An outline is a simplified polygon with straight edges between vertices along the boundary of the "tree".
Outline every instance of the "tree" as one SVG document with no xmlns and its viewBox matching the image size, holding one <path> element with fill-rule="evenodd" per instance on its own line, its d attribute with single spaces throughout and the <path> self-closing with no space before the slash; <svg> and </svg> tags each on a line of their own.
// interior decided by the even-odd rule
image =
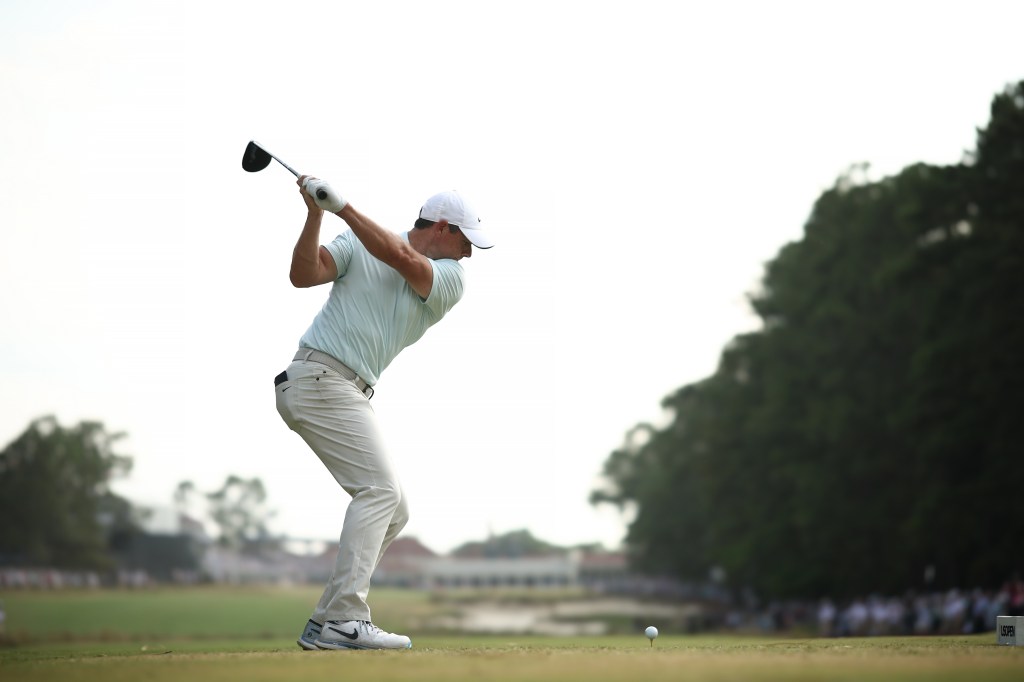
<svg viewBox="0 0 1024 682">
<path fill-rule="evenodd" d="M 276 546 L 277 541 L 269 531 L 269 521 L 276 513 L 266 505 L 267 495 L 262 481 L 257 477 L 245 479 L 235 475 L 229 475 L 219 490 L 201 494 L 190 480 L 180 482 L 174 494 L 175 504 L 183 511 L 195 506 L 198 500 L 205 508 L 204 512 L 219 528 L 219 542 L 223 546 L 254 551 Z"/>
<path fill-rule="evenodd" d="M 560 553 L 564 550 L 534 537 L 528 530 L 518 530 L 496 536 L 492 536 L 484 541 L 476 541 L 465 543 L 452 551 L 452 555 L 458 557 L 471 557 L 504 558 L 530 556 L 542 556 L 554 553 Z"/>
<path fill-rule="evenodd" d="M 71 428 L 62 427 L 53 416 L 35 419 L 25 431 L 0 452 L 0 558 L 9 563 L 66 568 L 103 569 L 112 565 L 108 552 L 110 537 L 133 527 L 131 504 L 109 491 L 110 480 L 127 475 L 132 465 L 132 458 L 115 452 L 115 445 L 125 434 L 111 433 L 99 422 L 84 421 Z"/>
<path fill-rule="evenodd" d="M 771 596 L 840 596 L 917 586 L 926 566 L 937 568 L 935 586 L 996 585 L 1024 562 L 1024 521 L 999 502 L 1015 500 L 1024 484 L 1024 459 L 1018 455 L 1024 431 L 1015 409 L 1024 399 L 1024 179 L 1024 87 L 1024 82 L 993 98 L 991 123 L 978 134 L 978 149 L 961 164 L 945 167 L 917 164 L 879 182 L 866 182 L 862 167 L 854 167 L 816 201 L 801 240 L 785 246 L 771 263 L 751 304 L 764 323 L 760 331 L 737 337 L 723 352 L 715 374 L 664 399 L 675 420 L 661 431 L 642 426 L 604 464 L 608 489 L 593 493 L 592 500 L 636 508 L 627 539 L 639 565 L 698 580 L 720 565 L 736 586 L 752 586 Z"/>
</svg>

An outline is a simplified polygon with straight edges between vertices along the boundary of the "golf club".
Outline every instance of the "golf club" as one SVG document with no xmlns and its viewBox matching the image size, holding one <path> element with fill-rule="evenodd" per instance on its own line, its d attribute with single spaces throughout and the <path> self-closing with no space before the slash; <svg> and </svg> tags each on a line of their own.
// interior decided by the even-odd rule
<svg viewBox="0 0 1024 682">
<path fill-rule="evenodd" d="M 272 154 L 253 139 L 248 144 L 243 155 L 242 164 L 243 169 L 248 172 L 257 172 L 262 170 L 267 167 L 272 159 L 275 160 L 294 175 L 300 178 L 300 174 L 279 158 Z M 317 197 L 322 200 L 327 198 L 327 194 L 323 189 L 317 191 Z"/>
</svg>

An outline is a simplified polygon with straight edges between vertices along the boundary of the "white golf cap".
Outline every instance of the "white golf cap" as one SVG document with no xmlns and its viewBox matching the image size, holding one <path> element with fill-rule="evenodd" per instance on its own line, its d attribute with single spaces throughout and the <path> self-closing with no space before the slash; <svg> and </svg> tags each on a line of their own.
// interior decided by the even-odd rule
<svg viewBox="0 0 1024 682">
<path fill-rule="evenodd" d="M 478 248 L 485 249 L 491 248 L 494 244 L 492 237 L 481 228 L 481 220 L 473 209 L 455 190 L 439 193 L 429 198 L 420 210 L 419 218 L 437 222 L 445 219 L 450 225 L 457 226 L 471 243 Z"/>
</svg>

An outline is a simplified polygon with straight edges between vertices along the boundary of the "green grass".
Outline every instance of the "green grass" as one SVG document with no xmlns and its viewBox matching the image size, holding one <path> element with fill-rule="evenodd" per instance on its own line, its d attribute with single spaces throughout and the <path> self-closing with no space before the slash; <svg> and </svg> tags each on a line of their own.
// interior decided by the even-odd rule
<svg viewBox="0 0 1024 682">
<path fill-rule="evenodd" d="M 8 646 L 0 649 L 0 680 L 168 681 L 363 680 L 370 682 L 441 680 L 459 682 L 490 680 L 579 682 L 684 680 L 691 681 L 858 680 L 995 682 L 1024 679 L 1024 647 L 997 647 L 994 633 L 963 637 L 812 639 L 672 635 L 664 632 L 652 648 L 640 632 L 633 636 L 570 638 L 494 636 L 440 636 L 414 632 L 414 650 L 390 652 L 302 652 L 293 641 L 320 591 L 315 589 L 200 588 L 128 592 L 0 593 L 7 610 Z M 375 590 L 371 596 L 375 619 L 395 629 L 446 606 L 432 603 L 424 594 Z"/>
<path fill-rule="evenodd" d="M 302 652 L 291 642 L 190 642 L 142 647 L 120 645 L 38 646 L 0 653 L 0 678 L 10 682 L 43 680 L 130 681 L 228 680 L 233 681 L 345 679 L 381 682 L 408 680 L 442 680 L 452 682 L 488 680 L 580 682 L 689 680 L 702 681 L 849 680 L 1016 682 L 1024 678 L 1024 656 L 1018 648 L 996 647 L 990 637 L 854 640 L 776 640 L 761 638 L 662 637 L 652 649 L 640 635 L 635 638 L 603 638 L 583 640 L 544 638 L 419 638 L 413 650 L 396 652 Z"/>
<path fill-rule="evenodd" d="M 190 638 L 194 639 L 225 638 L 287 638 L 300 631 L 320 595 L 320 588 L 232 587 L 213 586 L 187 589 L 169 588 L 133 591 L 123 590 L 98 590 L 0 593 L 7 612 L 7 639 L 25 643 L 44 641 L 105 641 Z M 373 617 L 382 623 L 392 622 L 391 627 L 404 626 L 434 609 L 424 593 L 388 590 L 374 590 L 372 599 Z"/>
</svg>

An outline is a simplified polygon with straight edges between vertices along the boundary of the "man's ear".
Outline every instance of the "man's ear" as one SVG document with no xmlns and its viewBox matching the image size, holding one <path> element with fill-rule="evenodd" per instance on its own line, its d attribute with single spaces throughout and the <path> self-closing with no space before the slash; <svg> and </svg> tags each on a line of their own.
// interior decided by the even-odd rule
<svg viewBox="0 0 1024 682">
<path fill-rule="evenodd" d="M 443 218 L 435 222 L 434 226 L 439 232 L 439 234 L 443 234 L 447 229 L 449 222 Z"/>
</svg>

